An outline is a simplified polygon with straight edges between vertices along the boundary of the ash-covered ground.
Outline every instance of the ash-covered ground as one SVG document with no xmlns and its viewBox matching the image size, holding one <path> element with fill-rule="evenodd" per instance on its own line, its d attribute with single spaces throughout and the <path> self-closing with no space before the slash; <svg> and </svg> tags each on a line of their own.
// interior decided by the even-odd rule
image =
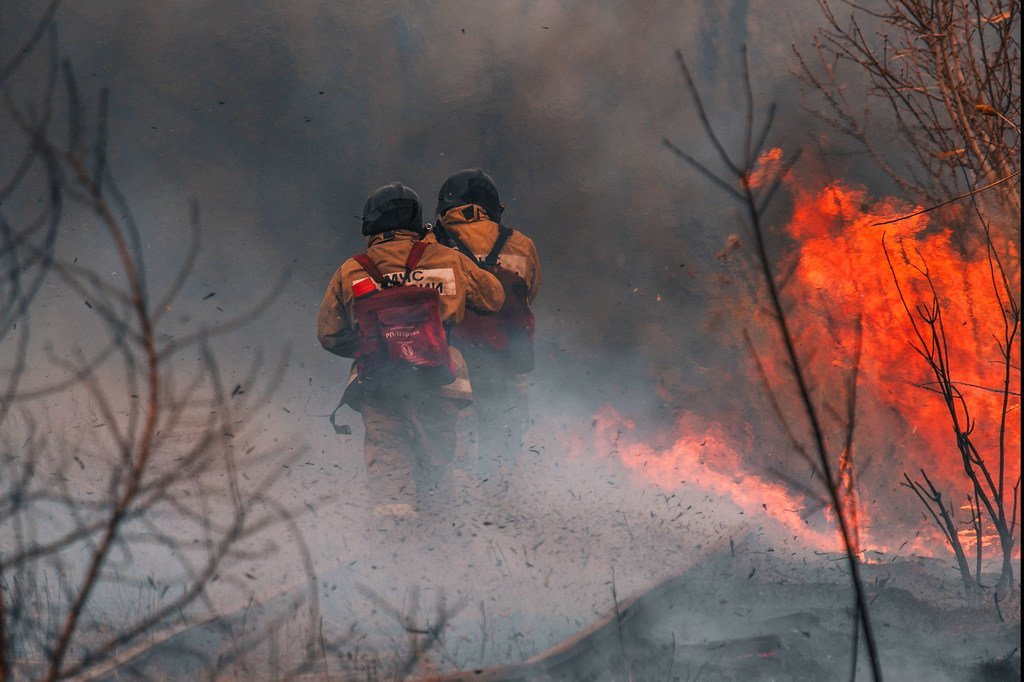
<svg viewBox="0 0 1024 682">
<path fill-rule="evenodd" d="M 323 436 L 339 450 L 305 457 L 279 482 L 279 492 L 303 508 L 298 517 L 315 565 L 320 622 L 312 640 L 316 649 L 301 679 L 389 679 L 455 675 L 456 679 L 682 679 L 850 679 L 854 603 L 843 555 L 810 549 L 771 518 L 745 514 L 735 505 L 692 485 L 666 491 L 639 480 L 614 459 L 593 452 L 566 459 L 555 443 L 539 443 L 505 487 L 472 483 L 450 518 L 380 523 L 366 514 L 357 431 L 352 436 Z M 966 609 L 952 559 L 873 553 L 864 571 L 883 669 L 889 680 L 983 680 L 1018 679 L 1020 612 Z M 304 620 L 311 592 L 297 567 L 273 555 L 248 566 L 255 597 L 233 608 L 223 603 L 226 618 L 198 625 L 177 622 L 152 646 L 123 657 L 110 677 L 132 673 L 174 678 L 207 672 L 219 661 L 224 678 L 273 679 L 309 653 L 302 646 L 310 634 Z M 313 504 L 303 491 L 326 487 L 336 491 Z M 857 679 L 870 679 L 861 637 Z M 248 635 L 261 643 L 241 651 Z"/>
</svg>

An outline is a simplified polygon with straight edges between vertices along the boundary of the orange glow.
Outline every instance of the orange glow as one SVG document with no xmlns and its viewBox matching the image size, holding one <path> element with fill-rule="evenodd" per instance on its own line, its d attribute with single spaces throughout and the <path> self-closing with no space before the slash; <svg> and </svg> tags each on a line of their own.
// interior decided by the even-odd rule
<svg viewBox="0 0 1024 682">
<path fill-rule="evenodd" d="M 883 236 L 897 277 L 911 311 L 932 304 L 932 294 L 924 272 L 930 272 L 942 311 L 952 377 L 964 395 L 976 428 L 972 438 L 994 474 L 998 475 L 998 437 L 1002 408 L 1000 352 L 995 340 L 1003 335 L 1003 321 L 985 248 L 956 239 L 952 228 L 931 224 L 930 213 L 884 226 L 874 225 L 914 210 L 890 198 L 872 203 L 865 190 L 833 182 L 820 189 L 790 181 L 795 207 L 787 232 L 798 242 L 792 285 L 804 303 L 792 309 L 799 348 L 818 348 L 827 339 L 835 357 L 850 358 L 856 342 L 858 316 L 863 334 L 859 385 L 864 399 L 885 406 L 895 412 L 913 437 L 906 440 L 898 468 L 912 473 L 923 467 L 945 489 L 965 494 L 963 467 L 946 406 L 934 391 L 935 377 L 910 344 L 920 344 L 901 301 L 883 250 Z M 1007 459 L 1004 479 L 1009 490 L 1018 476 L 1020 437 L 1019 398 L 1011 395 L 1006 434 Z M 1019 254 L 1015 244 L 1003 240 L 996 245 L 1012 278 L 1011 287 L 1019 291 Z M 874 424 L 860 430 L 860 448 L 878 444 L 863 440 Z M 1019 393 L 1019 368 L 1013 372 L 1011 391 Z M 926 326 L 917 321 L 930 343 Z"/>
<path fill-rule="evenodd" d="M 957 235 L 953 229 L 962 207 L 929 213 L 886 225 L 877 224 L 918 210 L 894 198 L 872 199 L 864 189 L 837 182 L 795 177 L 791 172 L 785 179 L 794 206 L 786 231 L 795 244 L 789 255 L 772 269 L 788 275 L 782 293 L 798 350 L 805 361 L 818 405 L 841 406 L 859 339 L 858 420 L 852 453 L 836 445 L 837 420 L 833 420 L 829 445 L 838 456 L 837 474 L 846 516 L 860 552 L 873 549 L 882 555 L 872 561 L 890 561 L 890 546 L 898 555 L 947 553 L 948 543 L 918 507 L 915 518 L 895 518 L 885 495 L 911 495 L 910 491 L 895 491 L 904 471 L 916 479 L 923 468 L 955 511 L 971 491 L 946 406 L 934 387 L 935 377 L 911 345 L 920 344 L 894 282 L 894 273 L 911 312 L 932 305 L 933 292 L 924 273 L 930 273 L 945 327 L 950 372 L 965 400 L 974 429 L 971 437 L 994 478 L 998 479 L 1003 372 L 997 340 L 1004 335 L 1004 319 L 984 241 L 977 234 Z M 842 548 L 835 529 L 811 527 L 802 513 L 807 504 L 802 496 L 761 468 L 760 459 L 744 435 L 683 413 L 675 423 L 674 442 L 662 448 L 652 447 L 636 431 L 636 425 L 607 406 L 594 417 L 595 432 L 604 452 L 615 452 L 625 466 L 648 482 L 669 489 L 691 484 L 730 501 L 748 514 L 771 518 L 812 548 L 835 552 Z M 1020 369 L 1015 359 L 1005 420 L 1003 486 L 1009 498 L 1020 472 Z M 1000 238 L 994 243 L 1015 293 L 1020 289 L 1019 244 Z M 789 385 L 789 372 L 782 355 L 769 349 L 762 356 L 769 381 L 777 388 Z M 749 179 L 751 187 L 765 183 L 782 164 L 782 152 L 772 149 Z M 998 554 L 998 542 L 985 513 L 982 540 L 988 559 Z M 969 523 L 958 533 L 965 550 L 971 553 L 978 539 Z M 871 458 L 871 480 L 866 482 L 858 466 Z M 958 525 L 970 519 L 970 507 L 956 511 Z M 1012 231 L 995 224 L 993 234 Z M 958 406 L 958 418 L 966 424 L 963 408 Z M 751 383 L 762 383 L 751 368 Z M 928 343 L 928 329 L 917 319 Z M 893 265 L 887 264 L 883 238 Z M 1013 357 L 1020 358 L 1016 338 Z"/>
<path fill-rule="evenodd" d="M 807 505 L 802 495 L 792 493 L 784 485 L 749 470 L 741 453 L 749 450 L 749 442 L 739 449 L 719 425 L 701 426 L 699 419 L 685 412 L 676 423 L 676 441 L 666 449 L 656 449 L 638 439 L 633 421 L 622 418 L 611 406 L 604 406 L 594 417 L 598 451 L 614 451 L 625 466 L 651 484 L 668 489 L 675 489 L 685 485 L 693 486 L 733 503 L 752 518 L 771 518 L 808 546 L 824 551 L 837 551 L 842 547 L 835 530 L 820 530 L 809 525 L 801 516 Z"/>
<path fill-rule="evenodd" d="M 852 455 L 848 449 L 844 449 L 840 456 L 839 467 L 839 478 L 837 482 L 840 490 L 844 514 L 850 530 L 851 544 L 855 551 L 859 552 L 861 547 L 860 536 L 861 531 L 858 489 Z"/>
<path fill-rule="evenodd" d="M 767 181 L 774 178 L 777 174 L 781 166 L 783 157 L 781 148 L 773 148 L 763 153 L 759 159 L 759 163 L 750 174 L 748 178 L 748 186 L 755 188 L 761 187 Z"/>
</svg>

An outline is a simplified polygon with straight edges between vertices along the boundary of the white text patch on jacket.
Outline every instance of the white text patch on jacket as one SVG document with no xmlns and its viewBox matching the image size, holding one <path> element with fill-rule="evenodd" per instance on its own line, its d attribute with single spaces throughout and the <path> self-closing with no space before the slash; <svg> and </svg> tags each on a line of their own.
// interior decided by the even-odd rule
<svg viewBox="0 0 1024 682">
<path fill-rule="evenodd" d="M 440 295 L 447 296 L 456 296 L 456 282 L 453 268 L 435 268 L 433 269 L 415 269 L 411 271 L 408 282 L 406 281 L 404 271 L 389 273 L 382 275 L 385 281 L 398 284 L 433 288 L 437 289 Z"/>
</svg>

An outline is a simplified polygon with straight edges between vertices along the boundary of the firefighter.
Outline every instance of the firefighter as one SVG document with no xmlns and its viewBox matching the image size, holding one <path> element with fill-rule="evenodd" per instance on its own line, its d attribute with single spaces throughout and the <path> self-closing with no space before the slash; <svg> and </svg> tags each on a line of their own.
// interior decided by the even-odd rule
<svg viewBox="0 0 1024 682">
<path fill-rule="evenodd" d="M 473 397 L 464 360 L 457 350 L 448 347 L 446 332 L 464 316 L 467 306 L 482 312 L 495 312 L 502 307 L 504 296 L 500 281 L 463 255 L 439 244 L 423 224 L 420 200 L 414 190 L 395 182 L 373 192 L 364 205 L 361 233 L 367 237 L 367 251 L 345 261 L 330 280 L 317 316 L 318 338 L 323 348 L 336 355 L 355 359 L 342 402 L 361 412 L 365 428 L 364 453 L 374 516 L 413 519 L 420 509 L 442 511 L 451 496 L 450 468 L 456 445 L 457 410 Z M 431 319 L 438 328 L 430 330 Z"/>
<path fill-rule="evenodd" d="M 523 436 L 529 419 L 526 374 L 533 369 L 533 316 L 529 309 L 541 286 L 541 269 L 534 242 L 524 234 L 501 223 L 503 208 L 494 180 L 482 170 L 475 168 L 460 171 L 450 176 L 440 188 L 436 210 L 438 239 L 475 260 L 482 269 L 495 272 L 501 280 L 506 294 L 506 303 L 499 315 L 489 317 L 470 314 L 453 330 L 452 343 L 461 350 L 467 362 L 474 387 L 473 415 L 469 418 L 470 430 L 475 432 L 478 476 L 507 486 L 507 475 L 515 466 L 523 447 Z"/>
</svg>

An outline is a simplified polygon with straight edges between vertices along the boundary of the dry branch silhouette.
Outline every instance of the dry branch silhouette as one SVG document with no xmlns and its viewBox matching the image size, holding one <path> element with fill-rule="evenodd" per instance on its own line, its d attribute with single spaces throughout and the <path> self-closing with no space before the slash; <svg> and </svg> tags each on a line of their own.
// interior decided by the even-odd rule
<svg viewBox="0 0 1024 682">
<path fill-rule="evenodd" d="M 761 125 L 755 128 L 755 106 L 745 48 L 742 54 L 745 103 L 745 121 L 742 151 L 737 155 L 730 154 L 714 129 L 695 82 L 680 50 L 676 52 L 677 60 L 706 137 L 713 145 L 718 161 L 725 169 L 724 173 L 717 172 L 668 140 L 664 143 L 680 158 L 696 169 L 742 206 L 756 245 L 755 259 L 769 297 L 769 312 L 777 328 L 777 336 L 782 347 L 780 353 L 784 358 L 804 423 L 804 431 L 811 442 L 809 446 L 800 444 L 789 418 L 778 409 L 777 388 L 767 384 L 771 404 L 780 416 L 795 451 L 811 464 L 815 473 L 824 484 L 826 496 L 834 513 L 846 556 L 855 603 L 854 630 L 863 632 L 873 679 L 882 680 L 881 665 L 871 622 L 865 586 L 861 577 L 860 554 L 856 531 L 854 488 L 843 483 L 844 466 L 850 466 L 855 427 L 857 370 L 859 362 L 855 360 L 848 380 L 842 456 L 832 456 L 824 434 L 823 409 L 816 404 L 809 381 L 807 362 L 797 351 L 783 299 L 781 287 L 772 269 L 774 262 L 768 254 L 763 214 L 800 154 L 793 153 L 758 185 L 752 182 L 772 127 L 776 110 L 774 104 L 770 104 Z M 859 639 L 855 632 L 851 666 L 855 676 Z M 859 359 L 859 335 L 856 355 Z"/>
<path fill-rule="evenodd" d="M 262 360 L 255 356 L 241 379 L 220 367 L 217 338 L 254 318 L 281 289 L 275 286 L 253 309 L 216 328 L 164 331 L 164 313 L 173 303 L 188 305 L 182 295 L 199 253 L 201 222 L 195 205 L 186 229 L 191 243 L 166 292 L 156 295 L 146 269 L 140 229 L 116 183 L 107 160 L 109 93 L 101 89 L 91 118 L 71 63 L 60 60 L 52 1 L 17 53 L 2 63 L 3 125 L 17 135 L 22 153 L 0 169 L 0 256 L 3 272 L 0 302 L 0 347 L 5 348 L 0 395 L 0 681 L 19 677 L 54 680 L 108 671 L 190 627 L 219 621 L 225 593 L 253 597 L 241 563 L 290 547 L 304 573 L 302 614 L 289 610 L 287 620 L 303 615 L 308 647 L 295 658 L 299 665 L 309 655 L 319 619 L 317 586 L 309 551 L 294 519 L 298 511 L 274 499 L 275 472 L 248 480 L 241 470 L 274 472 L 301 452 L 237 452 L 234 441 L 250 427 L 254 410 L 271 396 L 285 365 L 270 366 L 270 380 L 261 383 Z M 60 324 L 73 331 L 62 347 L 41 348 L 32 327 L 44 285 L 65 292 L 85 305 Z M 88 226 L 97 247 L 109 243 L 120 275 L 108 276 L 89 263 L 62 256 L 59 243 L 64 218 L 70 209 Z M 39 380 L 39 349 L 66 378 L 45 383 Z M 29 87 L 37 70 L 44 72 L 41 89 Z M 243 644 L 248 651 L 263 643 L 258 637 Z M 226 390 L 235 383 L 246 386 L 244 393 Z M 85 412 L 92 423 L 75 423 Z M 132 600 L 118 609 L 117 599 Z"/>
</svg>

